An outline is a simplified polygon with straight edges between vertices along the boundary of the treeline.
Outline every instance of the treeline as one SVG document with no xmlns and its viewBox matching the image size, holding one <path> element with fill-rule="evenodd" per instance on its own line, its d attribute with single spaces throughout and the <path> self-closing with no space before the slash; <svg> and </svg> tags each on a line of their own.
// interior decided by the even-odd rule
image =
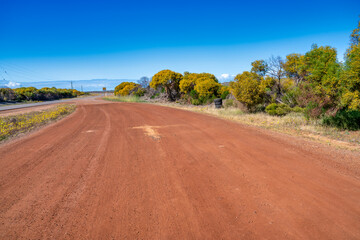
<svg viewBox="0 0 360 240">
<path fill-rule="evenodd" d="M 141 96 L 151 89 L 144 86 L 147 80 L 151 88 L 161 92 L 166 95 L 169 101 L 182 100 L 197 105 L 211 102 L 215 98 L 227 98 L 230 94 L 244 106 L 250 112 L 264 111 L 272 115 L 284 115 L 292 111 L 304 113 L 307 118 L 319 118 L 326 124 L 346 129 L 360 129 L 360 22 L 359 20 L 358 28 L 354 29 L 350 37 L 350 45 L 345 54 L 345 62 L 338 62 L 336 49 L 329 46 L 321 46 L 313 45 L 311 49 L 304 54 L 288 54 L 284 60 L 280 57 L 272 57 L 267 60 L 260 59 L 251 63 L 251 70 L 238 74 L 229 86 L 221 85 L 213 74 L 207 73 L 191 73 L 187 72 L 183 74 L 168 70 L 163 70 L 155 74 L 151 80 L 142 78 L 140 84 L 130 83 L 122 83 L 116 89 L 115 94 L 122 95 L 131 94 Z M 154 93 L 159 95 L 158 91 Z"/>
<path fill-rule="evenodd" d="M 123 82 L 115 88 L 114 94 L 122 96 L 130 95 L 141 96 L 147 95 L 151 98 L 155 98 L 161 95 L 166 97 L 170 101 L 181 100 L 195 105 L 199 105 L 212 102 L 216 98 L 222 97 L 224 100 L 230 92 L 230 88 L 221 84 L 213 74 L 207 73 L 193 73 L 185 72 L 184 75 L 170 70 L 162 70 L 152 77 L 151 81 L 146 78 L 142 78 L 142 82 L 138 84 L 131 82 Z"/>
<path fill-rule="evenodd" d="M 81 92 L 74 89 L 58 89 L 54 87 L 52 88 L 45 88 L 37 89 L 34 87 L 22 87 L 14 89 L 6 88 L 0 88 L 0 101 L 4 102 L 5 101 L 38 101 L 55 100 L 65 98 L 73 98 L 84 94 L 84 92 Z"/>
</svg>

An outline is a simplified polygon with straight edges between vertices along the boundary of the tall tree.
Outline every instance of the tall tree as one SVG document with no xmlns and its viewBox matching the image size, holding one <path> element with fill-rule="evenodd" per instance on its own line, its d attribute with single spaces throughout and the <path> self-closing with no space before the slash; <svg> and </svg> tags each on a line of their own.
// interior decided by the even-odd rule
<svg viewBox="0 0 360 240">
<path fill-rule="evenodd" d="M 313 45 L 311 50 L 304 55 L 304 68 L 307 73 L 305 82 L 301 84 L 300 88 L 301 94 L 299 95 L 298 102 L 302 105 L 307 107 L 307 115 L 314 117 L 319 117 L 324 114 L 333 115 L 339 110 L 339 98 L 341 94 L 339 82 L 342 69 L 340 64 L 337 60 L 337 54 L 336 49 L 328 46 L 321 46 Z"/>
<path fill-rule="evenodd" d="M 343 75 L 341 79 L 341 85 L 343 89 L 343 93 L 342 97 L 341 102 L 343 106 L 353 110 L 360 110 L 360 22 L 359 20 L 357 28 L 354 29 L 350 36 L 350 45 L 346 52 L 345 57 L 345 70 Z"/>
<path fill-rule="evenodd" d="M 277 94 L 279 98 L 282 94 L 282 88 L 281 81 L 285 75 L 284 66 L 283 68 L 284 63 L 281 57 L 279 56 L 276 57 L 272 56 L 267 62 L 268 67 L 267 74 L 271 77 L 276 81 L 276 84 Z"/>
<path fill-rule="evenodd" d="M 137 80 L 138 84 L 140 84 L 142 88 L 147 88 L 149 86 L 150 80 L 148 77 L 145 76 L 141 77 L 138 81 Z"/>
</svg>

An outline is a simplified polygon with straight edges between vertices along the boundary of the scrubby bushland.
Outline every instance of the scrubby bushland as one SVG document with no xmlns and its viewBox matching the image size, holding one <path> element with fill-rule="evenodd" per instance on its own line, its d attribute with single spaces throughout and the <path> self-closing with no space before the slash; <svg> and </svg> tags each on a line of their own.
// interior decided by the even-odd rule
<svg viewBox="0 0 360 240">
<path fill-rule="evenodd" d="M 37 89 L 33 87 L 24 87 L 20 88 L 13 89 L 5 88 L 0 88 L 0 101 L 38 101 L 55 100 L 63 98 L 71 98 L 79 96 L 84 94 L 84 93 L 76 90 L 68 89 L 47 88 Z"/>
<path fill-rule="evenodd" d="M 249 111 L 253 111 L 260 106 L 268 106 L 265 111 L 273 115 L 284 115 L 288 111 L 285 109 L 297 110 L 304 113 L 307 118 L 322 119 L 324 124 L 335 126 L 346 129 L 359 129 L 357 126 L 357 111 L 360 111 L 360 20 L 358 26 L 351 34 L 349 49 L 346 51 L 344 64 L 338 61 L 336 49 L 329 46 L 321 46 L 313 45 L 311 49 L 304 54 L 289 54 L 284 60 L 279 57 L 272 57 L 268 60 L 257 60 L 253 62 L 251 72 L 244 72 L 236 76 L 235 80 L 230 85 L 231 91 L 237 100 L 246 105 Z"/>
</svg>

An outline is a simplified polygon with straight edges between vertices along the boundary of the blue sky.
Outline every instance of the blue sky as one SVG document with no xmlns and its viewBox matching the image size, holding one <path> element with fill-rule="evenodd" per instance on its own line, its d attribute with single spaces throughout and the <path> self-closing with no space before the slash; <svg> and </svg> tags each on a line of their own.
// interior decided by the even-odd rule
<svg viewBox="0 0 360 240">
<path fill-rule="evenodd" d="M 360 12 L 360 1 L 351 0 L 333 1 L 217 1 L 89 1 L 31 1 L 1 0 L 0 29 L 0 77 L 19 82 L 105 78 L 118 79 L 137 79 L 143 76 L 151 76 L 160 70 L 169 68 L 175 71 L 206 72 L 214 73 L 218 77 L 236 74 L 250 69 L 250 63 L 257 59 L 265 59 L 273 55 L 285 56 L 291 53 L 304 53 L 310 49 L 312 43 L 337 47 L 340 61 L 349 43 L 349 34 L 356 27 Z"/>
</svg>

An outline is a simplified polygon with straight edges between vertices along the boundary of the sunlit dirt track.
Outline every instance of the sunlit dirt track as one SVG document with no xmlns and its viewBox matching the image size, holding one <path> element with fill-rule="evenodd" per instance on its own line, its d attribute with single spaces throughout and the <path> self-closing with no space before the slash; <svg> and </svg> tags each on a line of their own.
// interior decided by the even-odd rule
<svg viewBox="0 0 360 240">
<path fill-rule="evenodd" d="M 307 151 L 288 142 L 238 124 L 208 116 L 170 108 L 141 103 L 113 103 L 95 100 L 78 104 L 77 111 L 70 116 L 41 130 L 0 146 L 0 239 L 360 239 L 360 180 L 355 171 L 344 171 L 336 156 L 325 155 L 315 151 Z"/>
</svg>

